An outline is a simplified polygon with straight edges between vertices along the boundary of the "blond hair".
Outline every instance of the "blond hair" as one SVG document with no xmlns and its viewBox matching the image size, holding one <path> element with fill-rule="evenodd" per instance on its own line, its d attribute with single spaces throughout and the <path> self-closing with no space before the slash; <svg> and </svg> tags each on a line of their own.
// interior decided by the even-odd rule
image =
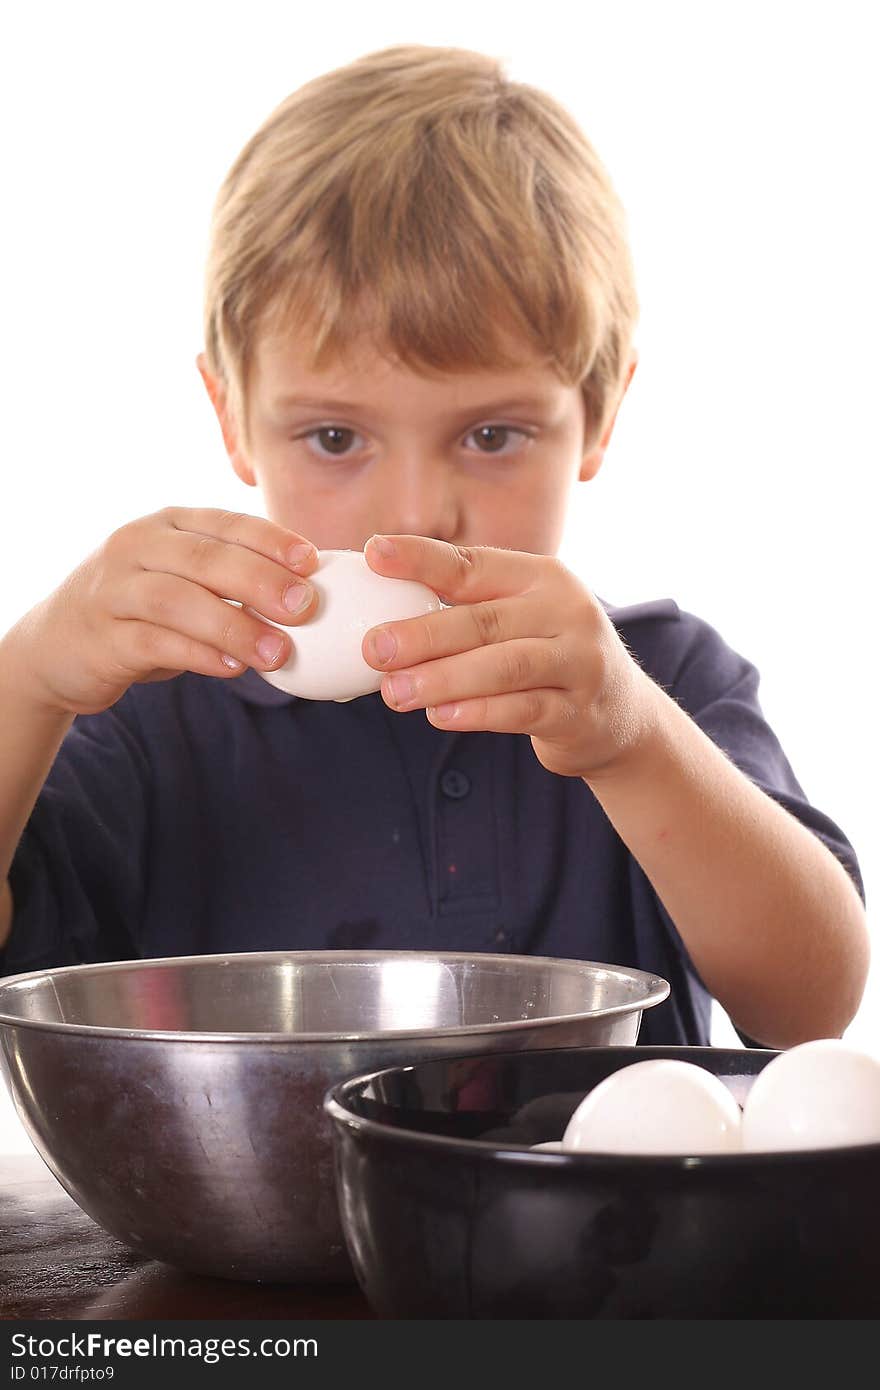
<svg viewBox="0 0 880 1390">
<path fill-rule="evenodd" d="M 536 88 L 507 80 L 497 59 L 458 48 L 400 45 L 372 53 L 307 83 L 282 102 L 245 146 L 221 186 L 212 216 L 204 312 L 205 354 L 209 368 L 224 384 L 243 442 L 248 438 L 247 393 L 256 340 L 265 331 L 301 332 L 310 344 L 312 369 L 320 370 L 365 339 L 420 373 L 516 367 L 503 341 L 523 341 L 568 384 L 582 386 L 590 437 L 599 438 L 623 389 L 638 307 L 622 208 L 605 170 L 573 117 L 558 102 Z"/>
</svg>

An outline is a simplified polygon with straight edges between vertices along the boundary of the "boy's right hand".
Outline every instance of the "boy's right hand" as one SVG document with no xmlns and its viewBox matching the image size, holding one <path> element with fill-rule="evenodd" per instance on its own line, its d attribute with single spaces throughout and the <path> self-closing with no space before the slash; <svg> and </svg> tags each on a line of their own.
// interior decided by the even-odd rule
<svg viewBox="0 0 880 1390">
<path fill-rule="evenodd" d="M 233 604 L 242 604 L 284 624 L 296 624 L 308 616 L 315 602 L 315 589 L 300 579 L 315 570 L 318 552 L 308 540 L 266 519 L 219 510 L 169 508 L 128 523 L 115 532 L 9 634 L 18 649 L 30 691 L 41 704 L 75 714 L 95 713 L 110 707 L 133 683 L 163 680 L 186 671 L 220 677 L 239 676 L 249 665 L 261 670 L 276 670 L 289 656 L 290 637 Z"/>
</svg>

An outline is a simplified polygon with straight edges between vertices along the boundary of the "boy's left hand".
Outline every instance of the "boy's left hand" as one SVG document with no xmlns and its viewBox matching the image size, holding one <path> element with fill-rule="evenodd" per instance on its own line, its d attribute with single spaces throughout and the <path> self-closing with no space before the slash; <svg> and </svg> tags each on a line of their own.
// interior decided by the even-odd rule
<svg viewBox="0 0 880 1390">
<path fill-rule="evenodd" d="M 580 581 L 554 557 L 485 547 L 460 547 L 420 536 L 373 537 L 364 549 L 369 565 L 376 573 L 424 582 L 451 606 L 437 612 L 371 629 L 363 640 L 363 656 L 373 668 L 391 673 L 382 682 L 382 696 L 389 707 L 400 712 L 424 708 L 433 726 L 450 731 L 486 730 L 530 735 L 537 758 L 550 772 L 583 777 L 609 769 L 644 737 L 651 719 L 650 681 L 634 661 L 599 603 Z"/>
</svg>

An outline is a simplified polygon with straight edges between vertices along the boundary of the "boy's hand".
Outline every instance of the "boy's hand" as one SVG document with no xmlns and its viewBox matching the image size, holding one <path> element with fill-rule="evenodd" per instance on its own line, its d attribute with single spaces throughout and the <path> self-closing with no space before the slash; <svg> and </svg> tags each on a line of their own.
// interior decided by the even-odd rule
<svg viewBox="0 0 880 1390">
<path fill-rule="evenodd" d="M 293 625 L 309 615 L 316 591 L 299 577 L 313 572 L 318 559 L 315 547 L 303 537 L 263 518 L 214 510 L 168 508 L 120 527 L 49 596 L 26 615 L 11 633 L 28 686 L 39 703 L 76 714 L 97 712 L 111 706 L 132 683 L 165 679 L 186 671 L 221 677 L 239 676 L 249 665 L 261 670 L 275 670 L 289 656 L 290 637 L 234 604 L 246 605 L 274 620 Z"/>
<path fill-rule="evenodd" d="M 451 608 L 373 629 L 364 637 L 363 654 L 373 668 L 394 673 L 382 681 L 383 700 L 396 711 L 425 708 L 431 724 L 446 730 L 484 730 L 529 734 L 536 754 L 546 769 L 562 775 L 587 777 L 614 764 L 645 735 L 651 719 L 650 681 L 632 659 L 600 604 L 556 558 L 485 547 L 461 548 L 418 536 L 373 537 L 364 550 L 371 568 L 387 576 L 419 580 L 434 589 Z"/>
</svg>

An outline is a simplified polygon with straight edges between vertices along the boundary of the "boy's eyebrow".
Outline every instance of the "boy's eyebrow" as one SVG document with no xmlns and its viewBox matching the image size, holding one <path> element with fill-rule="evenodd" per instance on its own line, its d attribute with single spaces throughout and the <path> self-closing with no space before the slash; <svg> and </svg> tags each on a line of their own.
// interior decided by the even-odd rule
<svg viewBox="0 0 880 1390">
<path fill-rule="evenodd" d="M 514 410 L 549 410 L 553 403 L 547 395 L 536 394 L 512 397 L 471 405 L 453 413 L 456 418 L 466 419 L 476 415 L 498 414 Z M 330 412 L 338 411 L 349 413 L 370 412 L 371 407 L 363 403 L 351 403 L 338 400 L 288 395 L 276 399 L 271 406 L 273 412 L 298 407 Z"/>
</svg>

